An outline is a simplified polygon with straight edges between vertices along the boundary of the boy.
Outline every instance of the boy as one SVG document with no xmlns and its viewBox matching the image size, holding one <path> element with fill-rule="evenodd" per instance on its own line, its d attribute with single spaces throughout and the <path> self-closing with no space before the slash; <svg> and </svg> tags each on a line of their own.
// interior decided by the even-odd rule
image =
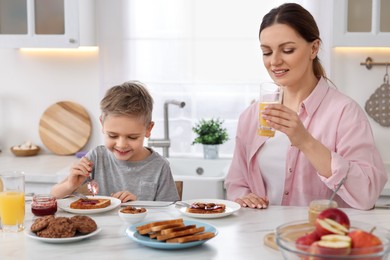
<svg viewBox="0 0 390 260">
<path fill-rule="evenodd" d="M 161 201 L 178 201 L 179 197 L 171 172 L 168 161 L 150 148 L 143 147 L 144 137 L 149 138 L 154 124 L 151 118 L 153 106 L 153 100 L 145 86 L 140 81 L 130 81 L 109 89 L 100 104 L 102 113 L 100 117 L 105 143 L 88 152 L 86 156 L 73 166 L 68 177 L 60 183 L 53 186 L 51 192 L 54 197 L 61 198 L 72 193 L 86 182 L 88 175 L 99 183 L 99 195 L 111 196 L 119 199 L 123 202 L 136 200 Z"/>
</svg>

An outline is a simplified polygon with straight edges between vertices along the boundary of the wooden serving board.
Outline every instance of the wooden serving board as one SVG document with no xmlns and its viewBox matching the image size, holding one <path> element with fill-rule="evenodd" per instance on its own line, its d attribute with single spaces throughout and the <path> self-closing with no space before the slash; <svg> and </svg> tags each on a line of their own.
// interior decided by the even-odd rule
<svg viewBox="0 0 390 260">
<path fill-rule="evenodd" d="M 46 110 L 41 117 L 39 124 L 39 135 L 44 145 L 52 152 L 59 155 L 69 155 L 74 154 L 82 149 L 87 143 L 90 137 L 92 126 L 90 118 L 86 110 L 80 105 L 76 103 L 68 101 L 62 101 L 54 104 L 47 109 Z"/>
<path fill-rule="evenodd" d="M 279 250 L 276 240 L 276 234 L 273 232 L 265 235 L 263 239 L 264 244 L 269 247 L 276 250 Z M 298 224 L 287 226 L 286 225 L 285 230 L 294 230 L 302 228 L 313 227 L 314 226 L 308 223 L 300 223 L 302 224 Z M 284 238 L 288 240 L 292 242 L 293 242 L 299 237 L 305 234 L 305 232 L 293 232 L 287 237 Z"/>
</svg>

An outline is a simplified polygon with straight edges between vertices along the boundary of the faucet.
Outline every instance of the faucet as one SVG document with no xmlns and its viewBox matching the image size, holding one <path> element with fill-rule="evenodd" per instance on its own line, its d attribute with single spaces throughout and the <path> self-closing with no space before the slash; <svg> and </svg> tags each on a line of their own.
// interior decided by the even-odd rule
<svg viewBox="0 0 390 260">
<path fill-rule="evenodd" d="M 181 108 L 185 107 L 185 102 L 174 100 L 166 100 L 164 104 L 164 138 L 162 139 L 149 139 L 148 142 L 148 146 L 151 147 L 161 147 L 163 150 L 163 156 L 167 158 L 169 157 L 169 149 L 170 145 L 169 130 L 168 109 L 168 105 L 171 104 L 179 106 Z"/>
</svg>

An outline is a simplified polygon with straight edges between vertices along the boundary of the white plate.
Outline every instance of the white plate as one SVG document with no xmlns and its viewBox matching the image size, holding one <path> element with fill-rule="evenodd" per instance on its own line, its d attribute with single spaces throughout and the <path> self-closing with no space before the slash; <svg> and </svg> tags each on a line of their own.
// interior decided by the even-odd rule
<svg viewBox="0 0 390 260">
<path fill-rule="evenodd" d="M 154 248 L 163 249 L 179 249 L 192 247 L 200 245 L 213 238 L 203 240 L 184 243 L 167 243 L 163 241 L 157 241 L 159 240 L 148 238 L 150 237 L 146 235 L 142 235 L 137 232 L 136 227 L 142 225 L 149 223 L 150 222 L 142 222 L 131 226 L 126 229 L 126 234 L 135 241 L 143 245 Z M 215 233 L 215 237 L 218 233 L 217 229 L 213 226 L 207 223 L 200 222 L 187 220 L 183 220 L 185 225 L 189 225 L 204 226 L 205 228 L 205 232 L 211 232 Z"/>
<path fill-rule="evenodd" d="M 74 209 L 70 208 L 70 203 L 79 199 L 79 198 L 75 197 L 64 199 L 58 199 L 57 202 L 59 208 L 63 210 L 71 213 L 82 214 L 92 214 L 104 212 L 109 211 L 118 207 L 121 203 L 119 199 L 107 196 L 88 196 L 88 198 L 93 198 L 110 199 L 111 203 L 108 207 L 95 209 Z"/>
<path fill-rule="evenodd" d="M 74 242 L 88 238 L 94 236 L 100 232 L 101 230 L 101 228 L 96 228 L 98 229 L 93 232 L 88 234 L 82 235 L 77 235 L 73 237 L 65 238 L 46 238 L 37 236 L 34 232 L 32 232 L 29 230 L 25 230 L 25 234 L 29 237 L 33 239 L 48 243 L 67 243 Z"/>
<path fill-rule="evenodd" d="M 192 213 L 186 212 L 186 207 L 177 208 L 182 214 L 189 217 L 198 218 L 218 218 L 228 216 L 239 210 L 242 207 L 237 203 L 232 201 L 216 199 L 192 199 L 194 200 L 189 200 L 183 201 L 189 204 L 192 204 L 198 202 L 210 203 L 214 203 L 225 204 L 226 206 L 225 212 L 221 213 L 206 214 Z"/>
</svg>

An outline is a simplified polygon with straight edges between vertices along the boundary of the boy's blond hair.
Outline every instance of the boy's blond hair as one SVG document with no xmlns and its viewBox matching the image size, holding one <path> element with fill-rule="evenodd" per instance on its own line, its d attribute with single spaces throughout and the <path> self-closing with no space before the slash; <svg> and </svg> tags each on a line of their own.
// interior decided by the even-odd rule
<svg viewBox="0 0 390 260">
<path fill-rule="evenodd" d="M 116 116 L 120 115 L 132 117 L 136 117 L 144 121 L 147 126 L 151 121 L 153 106 L 153 99 L 144 84 L 138 81 L 129 81 L 120 85 L 114 86 L 109 89 L 100 103 L 100 106 L 102 114 L 101 116 L 102 122 L 107 116 L 112 115 Z"/>
</svg>

